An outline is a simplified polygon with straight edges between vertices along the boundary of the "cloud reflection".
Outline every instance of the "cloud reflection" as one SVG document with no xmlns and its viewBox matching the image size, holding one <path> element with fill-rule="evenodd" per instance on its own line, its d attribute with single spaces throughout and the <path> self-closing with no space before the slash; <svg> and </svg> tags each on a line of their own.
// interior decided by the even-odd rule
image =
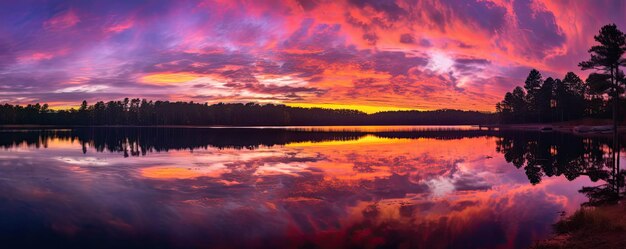
<svg viewBox="0 0 626 249">
<path fill-rule="evenodd" d="M 56 241 L 90 246 L 96 239 L 107 239 L 109 247 L 128 240 L 138 243 L 129 246 L 192 247 L 203 245 L 210 247 L 297 247 L 310 245 L 320 247 L 364 247 L 373 245 L 395 247 L 428 245 L 432 248 L 489 247 L 523 247 L 549 233 L 550 224 L 558 218 L 558 211 L 573 211 L 584 199 L 575 191 L 591 181 L 582 178 L 569 182 L 564 178 L 546 178 L 538 185 L 530 185 L 524 173 L 505 161 L 495 149 L 497 138 L 492 136 L 472 136 L 452 139 L 430 138 L 404 139 L 379 137 L 369 134 L 347 141 L 299 142 L 278 146 L 263 146 L 252 149 L 215 147 L 162 151 L 128 159 L 117 153 L 82 152 L 80 143 L 61 139 L 42 150 L 25 146 L 21 159 L 0 157 L 2 213 L 15 215 L 6 224 L 22 224 L 19 234 L 31 234 L 44 238 L 41 243 Z M 92 167 L 95 161 L 104 163 L 98 167 Z M 26 230 L 37 229 L 35 234 Z M 1 224 L 0 229 L 9 229 Z"/>
</svg>

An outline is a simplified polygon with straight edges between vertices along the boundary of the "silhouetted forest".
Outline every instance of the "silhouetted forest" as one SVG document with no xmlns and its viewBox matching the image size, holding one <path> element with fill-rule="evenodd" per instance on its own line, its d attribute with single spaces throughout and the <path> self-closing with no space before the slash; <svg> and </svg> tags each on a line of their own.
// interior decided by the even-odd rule
<svg viewBox="0 0 626 249">
<path fill-rule="evenodd" d="M 532 69 L 525 81 L 523 88 L 519 86 L 512 91 L 506 93 L 503 100 L 495 105 L 501 123 L 536 123 L 566 121 L 579 119 L 584 117 L 599 118 L 613 118 L 615 127 L 626 110 L 619 110 L 619 106 L 626 104 L 621 98 L 624 93 L 626 82 L 623 71 L 619 68 L 626 65 L 626 59 L 622 58 L 626 50 L 626 36 L 613 24 L 603 26 L 594 39 L 598 44 L 589 49 L 590 59 L 579 63 L 580 70 L 596 70 L 584 81 L 573 72 L 569 72 L 561 79 L 548 77 L 544 79 L 538 70 Z"/>
<path fill-rule="evenodd" d="M 428 111 L 393 111 L 370 114 L 353 110 L 338 110 L 318 108 L 301 108 L 270 104 L 262 105 L 253 103 L 241 104 L 216 104 L 212 105 L 188 102 L 151 101 L 127 98 L 122 101 L 98 102 L 90 106 L 85 100 L 78 109 L 52 111 L 47 105 L 33 104 L 25 106 L 5 104 L 0 106 L 0 124 L 5 125 L 99 125 L 140 125 L 144 126 L 161 125 L 229 125 L 238 126 L 263 125 L 396 125 L 486 124 L 495 122 L 494 114 L 472 111 L 446 110 Z"/>
</svg>

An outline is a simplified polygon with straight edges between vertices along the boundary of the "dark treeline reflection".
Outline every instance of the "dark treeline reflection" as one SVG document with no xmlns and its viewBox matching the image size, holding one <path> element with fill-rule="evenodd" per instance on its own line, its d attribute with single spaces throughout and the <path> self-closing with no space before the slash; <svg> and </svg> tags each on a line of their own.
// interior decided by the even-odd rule
<svg viewBox="0 0 626 249">
<path fill-rule="evenodd" d="M 9 148 L 24 145 L 37 148 L 47 147 L 51 140 L 76 141 L 81 144 L 84 153 L 90 146 L 99 152 L 120 152 L 127 156 L 136 156 L 145 155 L 149 152 L 156 152 L 174 150 L 184 150 L 205 149 L 212 147 L 223 149 L 229 148 L 240 149 L 253 149 L 263 146 L 272 146 L 300 142 L 315 142 L 355 140 L 368 135 L 373 135 L 386 138 L 419 138 L 456 139 L 470 137 L 487 136 L 495 131 L 466 130 L 383 131 L 379 132 L 349 131 L 328 131 L 269 128 L 265 129 L 255 128 L 145 128 L 107 128 L 101 127 L 99 128 L 81 128 L 57 130 L 5 130 L 0 137 L 0 147 Z"/>
<path fill-rule="evenodd" d="M 167 125 L 231 125 L 235 126 L 270 125 L 437 125 L 446 124 L 450 125 L 481 124 L 493 123 L 496 119 L 494 114 L 475 111 L 448 110 L 420 111 L 388 111 L 369 114 L 360 111 L 344 109 L 304 108 L 270 104 L 262 105 L 253 103 L 241 104 L 227 104 L 221 103 L 212 105 L 188 102 L 151 101 L 127 98 L 121 101 L 98 102 L 89 106 L 85 100 L 78 109 L 62 110 L 51 110 L 47 104 L 30 104 L 25 106 L 5 104 L 0 106 L 0 125 L 67 125 L 71 126 L 118 125 L 160 126 Z"/>
<path fill-rule="evenodd" d="M 593 182 L 601 181 L 605 184 L 581 188 L 580 192 L 585 194 L 590 200 L 584 205 L 598 205 L 618 201 L 620 190 L 624 185 L 624 171 L 619 170 L 619 164 L 616 165 L 615 160 L 620 149 L 614 150 L 612 140 L 604 137 L 597 137 L 591 138 L 559 133 L 518 132 L 511 133 L 501 133 L 496 143 L 496 150 L 503 154 L 507 162 L 511 163 L 516 167 L 524 170 L 531 184 L 539 184 L 543 177 L 563 176 L 571 181 L 581 176 L 588 176 Z"/>
<path fill-rule="evenodd" d="M 318 142 L 336 140 L 354 140 L 364 135 L 354 132 L 309 132 L 293 130 L 271 129 L 224 128 L 212 129 L 187 128 L 80 128 L 68 130 L 46 130 L 14 131 L 4 132 L 0 140 L 0 146 L 8 148 L 25 144 L 31 147 L 46 147 L 51 140 L 56 139 L 70 141 L 78 141 L 83 147 L 85 153 L 89 145 L 99 152 L 123 152 L 125 156 L 134 156 L 145 155 L 149 152 L 156 152 L 174 150 L 183 150 L 206 149 L 210 147 L 220 148 L 251 149 L 266 146 L 283 145 L 287 143 L 311 141 Z"/>
</svg>

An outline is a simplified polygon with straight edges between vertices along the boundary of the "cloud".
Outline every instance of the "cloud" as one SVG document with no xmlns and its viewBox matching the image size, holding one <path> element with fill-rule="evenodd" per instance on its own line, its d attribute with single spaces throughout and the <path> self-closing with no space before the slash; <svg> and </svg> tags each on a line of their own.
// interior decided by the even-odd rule
<svg viewBox="0 0 626 249">
<path fill-rule="evenodd" d="M 80 22 L 80 19 L 74 10 L 68 10 L 63 12 L 62 12 L 55 15 L 51 18 L 47 20 L 43 23 L 44 28 L 50 30 L 54 31 L 66 29 L 70 28 L 74 26 Z"/>
<path fill-rule="evenodd" d="M 82 85 L 80 86 L 76 86 L 59 89 L 54 92 L 57 93 L 70 93 L 74 92 L 91 93 L 101 91 L 106 89 L 110 87 L 103 85 Z"/>
<path fill-rule="evenodd" d="M 578 72 L 576 62 L 588 58 L 586 51 L 593 43 L 592 37 L 603 24 L 614 22 L 620 27 L 626 25 L 621 15 L 626 9 L 619 1 L 607 1 L 601 5 L 582 1 L 498 0 L 472 1 L 391 0 L 377 1 L 334 1 L 282 0 L 247 2 L 207 0 L 178 2 L 160 1 L 149 2 L 105 1 L 58 2 L 34 6 L 27 3 L 3 2 L 0 7 L 0 83 L 4 88 L 3 101 L 24 103 L 24 99 L 45 102 L 70 102 L 75 100 L 74 92 L 95 88 L 68 86 L 74 84 L 110 87 L 89 92 L 94 99 L 114 97 L 131 88 L 136 97 L 171 98 L 204 102 L 257 101 L 310 103 L 428 109 L 456 108 L 492 111 L 503 94 L 522 82 L 529 68 L 537 68 L 546 76 L 561 77 L 568 71 Z"/>
</svg>

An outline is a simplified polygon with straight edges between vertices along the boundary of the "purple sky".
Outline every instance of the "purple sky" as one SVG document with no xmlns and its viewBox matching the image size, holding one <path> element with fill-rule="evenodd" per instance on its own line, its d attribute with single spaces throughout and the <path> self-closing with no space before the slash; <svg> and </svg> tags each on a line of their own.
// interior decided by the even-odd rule
<svg viewBox="0 0 626 249">
<path fill-rule="evenodd" d="M 537 68 L 546 76 L 563 77 L 567 71 L 574 71 L 584 78 L 589 72 L 581 73 L 576 64 L 588 57 L 587 49 L 594 44 L 593 37 L 602 25 L 614 23 L 626 31 L 626 1 L 595 1 L 467 0 L 420 1 L 416 0 L 322 1 L 309 0 L 291 1 L 270 0 L 266 1 L 30 1 L 0 1 L 0 102 L 19 103 L 47 102 L 56 107 L 76 106 L 84 99 L 89 101 L 119 99 L 124 97 L 205 102 L 262 102 L 283 103 L 298 106 L 347 107 L 368 111 L 391 109 L 429 109 L 450 108 L 492 111 L 504 93 L 521 84 L 531 68 Z"/>
</svg>

